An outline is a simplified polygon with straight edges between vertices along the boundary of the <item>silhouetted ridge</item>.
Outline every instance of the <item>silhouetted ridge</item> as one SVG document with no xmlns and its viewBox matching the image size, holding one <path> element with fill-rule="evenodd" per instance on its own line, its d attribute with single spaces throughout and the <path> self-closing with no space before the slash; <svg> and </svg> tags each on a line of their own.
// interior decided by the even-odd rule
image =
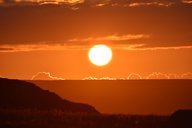
<svg viewBox="0 0 192 128">
<path fill-rule="evenodd" d="M 172 114 L 169 121 L 169 128 L 192 128 L 192 110 L 178 110 Z"/>
<path fill-rule="evenodd" d="M 40 109 L 44 110 L 55 109 L 59 109 L 63 111 L 70 112 L 75 112 L 94 113 L 98 113 L 95 108 L 86 104 L 78 103 L 74 103 L 70 101 L 60 98 L 59 96 L 54 93 L 47 90 L 44 90 L 34 84 L 24 81 L 17 80 L 13 80 L 2 78 L 0 78 L 0 108 L 15 109 Z"/>
</svg>

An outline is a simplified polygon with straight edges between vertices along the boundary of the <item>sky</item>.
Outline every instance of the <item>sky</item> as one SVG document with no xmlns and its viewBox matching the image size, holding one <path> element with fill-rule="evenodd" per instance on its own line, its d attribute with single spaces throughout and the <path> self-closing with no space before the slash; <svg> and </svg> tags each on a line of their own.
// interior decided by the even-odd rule
<svg viewBox="0 0 192 128">
<path fill-rule="evenodd" d="M 192 78 L 192 62 L 191 58 L 192 54 L 192 0 L 0 0 L 0 76 L 3 77 L 21 79 L 141 79 L 139 78 L 147 79 L 151 78 L 155 79 Z M 88 58 L 88 51 L 94 44 L 105 44 L 111 48 L 113 52 L 113 57 L 111 61 L 108 65 L 101 67 L 96 66 L 91 63 Z"/>
</svg>

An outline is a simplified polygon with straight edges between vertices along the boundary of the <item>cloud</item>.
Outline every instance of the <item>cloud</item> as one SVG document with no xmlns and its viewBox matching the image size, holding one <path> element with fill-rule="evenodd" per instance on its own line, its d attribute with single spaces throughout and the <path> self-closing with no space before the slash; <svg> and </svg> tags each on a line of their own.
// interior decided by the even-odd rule
<svg viewBox="0 0 192 128">
<path fill-rule="evenodd" d="M 167 7 L 173 5 L 171 4 L 175 4 L 180 3 L 180 0 L 144 0 L 146 1 L 140 0 L 4 0 L 0 0 L 2 4 L 3 3 L 11 5 L 34 5 L 51 4 L 55 4 L 74 5 L 74 6 L 78 5 L 80 7 L 92 7 L 96 6 L 98 7 L 109 6 L 113 6 L 130 7 L 147 6 L 153 6 L 151 5 L 159 6 L 163 6 Z M 182 0 L 183 3 L 191 3 L 191 0 Z M 86 6 L 83 6 L 84 5 Z"/>
<path fill-rule="evenodd" d="M 36 5 L 51 4 L 61 4 L 72 5 L 82 3 L 85 1 L 83 0 L 3 0 L 5 1 L 1 0 L 2 2 L 0 2 L 1 3 L 3 3 L 9 5 Z"/>
<path fill-rule="evenodd" d="M 144 6 L 153 6 L 151 5 L 159 6 L 163 6 L 168 7 L 174 4 L 173 2 L 165 2 L 167 3 L 163 2 L 159 2 L 155 1 L 156 2 L 139 2 L 135 3 L 137 2 L 133 3 L 135 2 L 128 4 L 129 7 L 133 7 Z"/>
<path fill-rule="evenodd" d="M 95 78 L 97 77 L 88 76 L 90 77 L 86 77 L 81 80 L 118 80 L 115 78 L 107 77 Z"/>
<path fill-rule="evenodd" d="M 184 73 L 180 75 L 178 74 L 167 74 L 154 72 L 155 73 L 150 74 L 145 78 L 148 79 L 192 79 L 192 73 L 190 72 Z"/>
<path fill-rule="evenodd" d="M 4 3 L 4 0 L 0 0 L 0 4 Z"/>
<path fill-rule="evenodd" d="M 60 78 L 52 76 L 51 75 L 49 72 L 38 72 L 38 73 L 33 76 L 32 76 L 31 80 L 65 80 L 62 78 Z"/>
<path fill-rule="evenodd" d="M 89 5 L 93 5 L 92 6 L 94 5 L 99 6 L 97 5 L 106 6 L 104 5 L 109 6 L 125 7 L 131 7 L 146 6 L 161 6 L 168 7 L 174 4 L 179 4 L 182 2 L 179 0 L 85 0 L 85 3 Z"/>
<path fill-rule="evenodd" d="M 134 47 L 129 48 L 131 47 L 124 47 L 124 49 L 131 50 L 173 50 L 188 49 L 192 49 L 192 46 L 147 46 L 144 44 L 140 44 L 136 45 L 131 45 Z"/>
<path fill-rule="evenodd" d="M 146 77 L 146 79 L 169 79 L 169 76 L 166 74 L 154 72 L 154 73 L 151 74 Z"/>
<path fill-rule="evenodd" d="M 22 6 L 12 7 L 0 7 L 0 24 L 1 28 L 0 35 L 0 52 L 6 52 L 25 51 L 42 50 L 65 49 L 65 48 L 81 46 L 83 47 L 95 43 L 103 43 L 112 44 L 113 47 L 135 50 L 177 49 L 192 48 L 191 29 L 192 29 L 191 24 L 189 19 L 192 19 L 191 10 L 192 12 L 192 6 L 187 6 L 184 4 L 178 6 L 174 6 L 169 9 L 154 6 L 147 8 L 139 7 L 151 3 L 158 3 L 156 2 L 165 3 L 174 2 L 173 0 L 119 0 L 76 0 L 74 1 L 58 0 L 57 3 L 64 1 L 68 3 L 79 3 L 74 5 L 48 6 L 32 6 L 26 8 Z M 54 0 L 16 0 L 17 3 L 24 1 L 29 2 L 38 2 L 42 3 L 47 2 L 54 2 Z M 76 10 L 79 8 L 92 5 L 93 4 L 101 4 L 103 9 L 95 7 L 91 7 L 84 10 Z M 130 7 L 109 7 L 110 4 L 118 4 L 136 6 L 136 8 Z M 4 3 L 13 3 L 15 0 L 5 0 Z M 179 0 L 176 0 L 177 3 L 183 3 Z M 76 12 L 70 9 L 71 6 Z M 45 42 L 47 43 L 40 43 Z"/>
<path fill-rule="evenodd" d="M 103 7 L 107 6 L 118 7 L 132 7 L 149 6 L 161 6 L 168 7 L 175 4 L 180 4 L 182 3 L 187 4 L 191 4 L 192 2 L 192 0 L 144 0 L 146 1 L 140 0 L 0 0 L 0 4 L 3 5 L 40 5 L 48 4 L 59 5 L 68 5 L 74 10 L 81 8 L 86 7 Z M 75 9 L 74 8 L 73 6 L 75 6 Z"/>
<path fill-rule="evenodd" d="M 23 45 L 25 44 L 19 45 L 0 45 L 0 53 L 3 52 L 22 52 L 39 51 L 53 51 L 70 50 L 85 50 L 89 49 L 91 45 L 98 43 L 96 42 L 91 43 L 93 44 L 84 43 L 79 45 L 80 44 L 72 44 L 68 43 L 64 44 L 57 43 L 59 44 L 39 44 Z M 114 43 L 110 43 L 110 47 L 113 49 L 133 50 L 167 50 L 173 50 L 188 49 L 192 49 L 192 46 L 187 46 L 169 47 L 162 47 L 164 46 L 158 47 L 145 47 L 145 44 L 137 44 L 132 43 L 128 44 Z"/>
<path fill-rule="evenodd" d="M 61 46 L 59 45 L 55 45 L 39 44 L 27 44 L 27 42 L 25 46 L 25 44 L 7 45 L 0 45 L 0 52 L 12 52 L 27 51 L 32 51 L 36 50 L 34 51 L 45 50 L 57 50 L 61 49 Z"/>
<path fill-rule="evenodd" d="M 78 41 L 83 42 L 89 42 L 93 41 L 91 42 L 97 41 L 95 42 L 102 41 L 124 41 L 133 40 L 147 38 L 151 37 L 149 35 L 141 34 L 133 34 L 119 35 L 113 34 L 115 35 L 111 35 L 100 37 L 90 37 L 82 39 L 74 38 L 76 39 L 71 39 L 68 41 L 73 42 L 80 42 Z"/>
<path fill-rule="evenodd" d="M 80 50 L 88 48 L 88 46 L 71 45 L 63 44 L 57 43 L 59 44 L 29 44 L 23 45 L 25 44 L 18 45 L 20 44 L 16 45 L 18 44 L 14 45 L 0 45 L 0 52 L 23 52 L 38 51 L 55 51 L 68 50 L 73 49 Z"/>
<path fill-rule="evenodd" d="M 192 73 L 190 72 L 186 73 L 185 73 L 181 75 L 181 79 L 192 79 Z"/>
<path fill-rule="evenodd" d="M 167 77 L 168 75 L 169 79 L 180 79 L 180 76 L 176 74 L 168 74 Z"/>
<path fill-rule="evenodd" d="M 139 74 L 133 73 L 132 73 L 126 78 L 130 80 L 132 79 L 139 80 L 137 79 L 142 79 L 142 78 Z"/>
<path fill-rule="evenodd" d="M 192 4 L 192 0 L 182 0 L 183 3 Z"/>
<path fill-rule="evenodd" d="M 0 78 L 6 78 L 4 77 L 0 75 Z"/>
<path fill-rule="evenodd" d="M 83 78 L 82 80 L 139 80 L 141 79 L 146 80 L 155 79 L 153 80 L 164 79 L 166 80 L 171 79 L 192 79 L 192 73 L 190 72 L 178 74 L 171 74 L 173 73 L 168 74 L 159 72 L 154 72 L 146 76 L 142 76 L 138 73 L 134 73 L 128 74 L 130 75 L 126 78 L 122 78 L 106 77 L 101 77 L 99 78 L 90 76 L 88 77 Z"/>
<path fill-rule="evenodd" d="M 0 52 L 7 52 L 15 50 L 14 49 L 14 48 L 11 47 L 13 46 L 8 47 L 0 46 Z"/>
</svg>

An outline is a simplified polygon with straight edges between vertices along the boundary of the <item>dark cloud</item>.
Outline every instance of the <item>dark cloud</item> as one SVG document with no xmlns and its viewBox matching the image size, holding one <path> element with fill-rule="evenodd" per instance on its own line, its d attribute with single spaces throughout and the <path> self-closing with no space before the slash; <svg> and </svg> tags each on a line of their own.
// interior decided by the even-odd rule
<svg viewBox="0 0 192 128">
<path fill-rule="evenodd" d="M 144 0 L 146 1 L 140 0 L 0 0 L 0 3 L 3 3 L 5 5 L 38 5 L 51 4 L 62 5 L 66 5 L 82 7 L 91 7 L 99 5 L 114 6 L 129 6 L 129 5 L 133 7 L 134 6 L 141 5 L 145 6 L 146 5 L 153 5 L 164 6 L 168 6 L 174 4 L 178 4 L 185 3 L 189 4 L 192 3 L 192 1 L 190 0 Z"/>
<path fill-rule="evenodd" d="M 0 51 L 13 51 L 15 49 L 11 48 L 7 47 L 8 48 L 0 47 Z"/>
<path fill-rule="evenodd" d="M 85 39 L 106 39 L 104 40 L 99 40 L 109 43 L 124 45 L 129 44 L 145 44 L 141 47 L 169 47 L 192 46 L 192 25 L 191 27 L 192 19 L 192 5 L 179 0 L 178 1 L 174 0 L 146 0 L 145 3 L 152 3 L 157 5 L 158 2 L 166 4 L 167 3 L 178 3 L 168 7 L 154 6 L 143 6 L 143 0 L 95 0 L 75 1 L 72 0 L 64 3 L 75 3 L 73 10 L 71 5 L 53 5 L 31 6 L 18 6 L 0 7 L 0 45 L 1 49 L 4 49 L 3 45 L 29 45 L 42 44 L 51 45 L 55 44 L 84 45 L 91 43 L 91 40 L 82 40 Z M 140 35 L 140 34 L 150 36 L 147 38 L 142 38 L 131 40 L 125 38 L 125 35 Z M 132 3 L 140 3 L 141 6 L 135 8 L 127 6 L 115 6 L 118 5 L 128 5 Z M 107 6 L 82 8 L 85 6 L 100 4 L 105 3 Z M 117 39 L 117 38 L 122 40 L 112 40 L 108 38 L 112 35 Z M 3 3 L 14 3 L 15 1 L 11 0 L 7 0 Z M 74 39 L 78 39 L 82 41 L 76 42 L 78 41 L 70 42 Z M 33 0 L 25 1 L 26 2 L 30 2 Z M 113 6 L 108 6 L 109 5 L 115 5 Z M 190 3 L 190 1 L 186 2 Z"/>
</svg>

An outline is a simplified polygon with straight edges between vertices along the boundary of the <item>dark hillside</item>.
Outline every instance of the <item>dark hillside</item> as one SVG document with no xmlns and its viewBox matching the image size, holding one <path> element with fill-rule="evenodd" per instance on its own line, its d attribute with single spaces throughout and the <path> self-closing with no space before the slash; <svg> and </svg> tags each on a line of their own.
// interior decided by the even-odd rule
<svg viewBox="0 0 192 128">
<path fill-rule="evenodd" d="M 0 78 L 0 108 L 13 109 L 41 109 L 45 110 L 54 109 L 61 109 L 62 111 L 69 112 L 74 112 L 93 113 L 98 113 L 95 108 L 89 105 L 80 103 L 75 103 L 61 98 L 57 95 L 54 93 L 47 90 L 44 90 L 34 84 L 28 82 L 17 80 L 12 80 L 8 79 Z"/>
</svg>

